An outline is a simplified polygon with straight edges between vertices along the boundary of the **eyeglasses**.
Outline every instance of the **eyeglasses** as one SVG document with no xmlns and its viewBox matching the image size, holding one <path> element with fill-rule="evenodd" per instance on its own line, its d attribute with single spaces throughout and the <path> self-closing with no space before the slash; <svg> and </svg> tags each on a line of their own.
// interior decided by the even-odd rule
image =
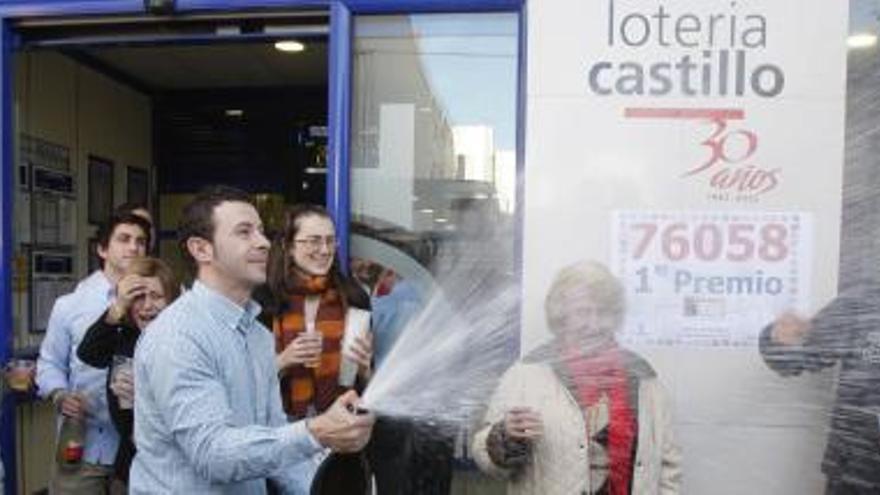
<svg viewBox="0 0 880 495">
<path fill-rule="evenodd" d="M 310 251 L 318 251 L 323 245 L 329 250 L 334 250 L 336 247 L 336 240 L 335 236 L 328 236 L 324 237 L 318 236 L 312 236 L 300 239 L 294 239 L 295 243 L 303 245 Z"/>
</svg>

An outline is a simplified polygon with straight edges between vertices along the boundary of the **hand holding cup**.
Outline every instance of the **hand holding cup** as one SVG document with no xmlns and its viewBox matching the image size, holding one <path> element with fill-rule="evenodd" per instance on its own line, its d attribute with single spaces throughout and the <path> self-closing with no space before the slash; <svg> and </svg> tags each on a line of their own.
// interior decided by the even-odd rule
<svg viewBox="0 0 880 495">
<path fill-rule="evenodd" d="M 373 353 L 373 339 L 372 332 L 367 331 L 365 334 L 358 335 L 350 341 L 349 345 L 344 346 L 343 351 L 343 356 L 353 361 L 358 367 L 358 374 L 361 378 L 368 379 L 371 373 L 371 365 Z"/>
<path fill-rule="evenodd" d="M 113 358 L 113 365 L 111 375 L 110 390 L 117 396 L 120 409 L 132 409 L 134 400 L 134 390 L 135 384 L 133 370 L 133 360 L 129 357 L 116 354 Z"/>
<path fill-rule="evenodd" d="M 322 333 L 315 331 L 313 332 L 302 332 L 292 341 L 288 345 L 276 358 L 276 363 L 279 371 L 283 371 L 293 366 L 299 365 L 309 367 L 317 367 L 320 363 L 323 344 Z"/>
<path fill-rule="evenodd" d="M 513 407 L 505 414 L 504 423 L 505 434 L 510 438 L 518 440 L 523 440 L 531 442 L 538 440 L 543 434 L 543 425 L 540 414 L 532 409 L 525 407 Z"/>
</svg>

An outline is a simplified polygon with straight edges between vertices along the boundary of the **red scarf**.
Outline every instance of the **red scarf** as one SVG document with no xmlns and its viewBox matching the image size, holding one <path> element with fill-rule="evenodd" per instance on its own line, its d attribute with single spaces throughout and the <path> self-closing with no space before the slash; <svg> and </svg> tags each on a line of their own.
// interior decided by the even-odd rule
<svg viewBox="0 0 880 495">
<path fill-rule="evenodd" d="M 577 399 L 583 412 L 589 407 L 597 403 L 603 394 L 608 396 L 610 402 L 608 436 L 609 478 L 609 495 L 629 495 L 633 465 L 633 448 L 637 432 L 634 412 L 629 403 L 629 389 L 626 372 L 619 349 L 615 347 L 596 356 L 585 356 L 580 350 L 569 348 L 564 351 L 564 364 L 567 368 L 577 393 Z M 588 438 L 597 432 L 586 431 Z"/>
<path fill-rule="evenodd" d="M 300 365 L 292 367 L 280 383 L 284 408 L 287 414 L 297 417 L 304 417 L 312 404 L 318 413 L 325 411 L 344 390 L 338 383 L 338 373 L 341 357 L 341 342 L 344 332 L 344 321 L 345 311 L 338 291 L 330 286 L 328 277 L 313 277 L 305 278 L 294 275 L 294 286 L 285 311 L 274 319 L 273 327 L 276 343 L 276 352 L 280 353 L 302 332 L 306 330 L 304 313 L 306 297 L 312 295 L 321 296 L 315 323 L 316 330 L 321 333 L 323 338 L 320 364 L 315 368 L 308 368 Z"/>
</svg>

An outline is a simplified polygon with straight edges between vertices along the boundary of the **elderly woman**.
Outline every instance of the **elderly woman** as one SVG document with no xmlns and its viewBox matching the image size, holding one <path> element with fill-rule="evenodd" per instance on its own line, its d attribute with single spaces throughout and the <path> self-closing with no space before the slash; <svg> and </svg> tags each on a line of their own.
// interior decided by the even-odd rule
<svg viewBox="0 0 880 495">
<path fill-rule="evenodd" d="M 133 409 L 134 387 L 131 373 L 123 373 L 115 381 L 113 368 L 118 365 L 117 357 L 132 358 L 141 334 L 152 320 L 179 295 L 180 286 L 171 269 L 161 259 L 145 257 L 133 260 L 117 285 L 115 300 L 104 314 L 90 326 L 77 349 L 77 355 L 84 363 L 97 368 L 109 368 L 107 383 L 107 394 L 110 416 L 120 436 L 120 442 L 114 463 L 115 489 L 120 489 L 127 484 L 130 467 L 136 451 L 132 438 L 134 417 Z"/>
<path fill-rule="evenodd" d="M 680 490 L 680 455 L 673 439 L 668 406 L 656 373 L 644 359 L 618 345 L 614 333 L 621 327 L 624 313 L 623 289 L 620 283 L 603 265 L 593 262 L 582 262 L 564 268 L 556 277 L 545 300 L 546 319 L 553 339 L 507 370 L 491 401 L 482 426 L 473 439 L 474 456 L 481 468 L 490 474 L 508 479 L 508 494 L 591 494 L 618 495 L 677 494 Z"/>
</svg>

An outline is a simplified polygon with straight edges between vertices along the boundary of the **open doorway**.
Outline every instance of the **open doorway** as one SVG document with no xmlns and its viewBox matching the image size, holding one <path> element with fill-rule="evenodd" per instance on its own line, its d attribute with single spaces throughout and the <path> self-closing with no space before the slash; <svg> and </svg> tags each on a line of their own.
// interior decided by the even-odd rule
<svg viewBox="0 0 880 495">
<path fill-rule="evenodd" d="M 16 355 L 36 355 L 55 297 L 68 292 L 96 266 L 95 239 L 97 226 L 106 220 L 114 207 L 127 202 L 145 203 L 156 217 L 158 241 L 155 252 L 179 273 L 185 273 L 175 240 L 180 209 L 204 186 L 221 183 L 253 193 L 270 235 L 286 205 L 301 202 L 325 204 L 327 170 L 328 60 L 329 15 L 325 12 L 262 13 L 252 16 L 176 17 L 172 20 L 137 18 L 39 20 L 16 26 L 22 42 L 14 57 L 14 138 L 16 171 L 14 253 L 25 279 L 13 292 Z M 19 429 L 21 492 L 31 493 L 47 486 L 52 450 L 53 412 L 49 405 L 33 403 L 27 427 Z"/>
<path fill-rule="evenodd" d="M 87 274 L 97 260 L 87 240 L 115 206 L 127 202 L 146 203 L 157 218 L 159 256 L 182 269 L 174 241 L 179 209 L 203 186 L 219 183 L 235 186 L 254 194 L 270 230 L 286 203 L 325 203 L 328 65 L 328 17 L 324 12 L 232 19 L 221 17 L 160 22 L 135 18 L 103 26 L 81 21 L 56 24 L 49 21 L 21 26 L 22 48 L 15 56 L 15 117 L 20 189 L 16 245 L 26 260 L 36 251 L 61 256 L 70 270 L 68 283 Z M 41 308 L 32 308 L 30 317 L 42 319 Z M 64 292 L 66 285 L 58 283 L 52 294 Z"/>
</svg>

